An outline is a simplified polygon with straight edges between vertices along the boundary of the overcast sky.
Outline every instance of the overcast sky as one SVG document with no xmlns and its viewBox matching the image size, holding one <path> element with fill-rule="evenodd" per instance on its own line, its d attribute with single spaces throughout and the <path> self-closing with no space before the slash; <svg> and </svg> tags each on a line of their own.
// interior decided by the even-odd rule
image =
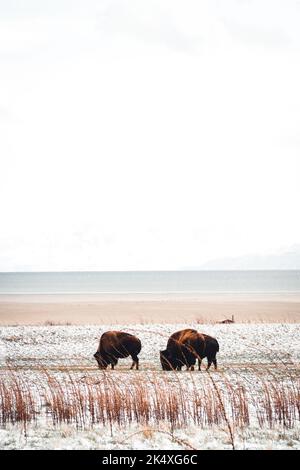
<svg viewBox="0 0 300 470">
<path fill-rule="evenodd" d="M 0 0 L 0 271 L 28 270 L 113 269 L 171 269 L 200 266 L 212 259 L 255 254 L 263 256 L 300 243 L 300 2 L 295 0 L 201 0 L 48 0 Z"/>
</svg>

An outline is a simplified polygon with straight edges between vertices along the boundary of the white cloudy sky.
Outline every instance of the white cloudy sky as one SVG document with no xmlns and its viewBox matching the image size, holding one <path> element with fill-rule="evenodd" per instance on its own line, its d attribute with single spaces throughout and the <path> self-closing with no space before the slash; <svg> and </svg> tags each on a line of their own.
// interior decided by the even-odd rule
<svg viewBox="0 0 300 470">
<path fill-rule="evenodd" d="M 295 0 L 130 0 L 0 0 L 0 270 L 121 269 L 169 269 L 198 266 L 212 259 L 254 253 L 264 256 L 300 242 L 300 27 L 300 2 Z"/>
</svg>

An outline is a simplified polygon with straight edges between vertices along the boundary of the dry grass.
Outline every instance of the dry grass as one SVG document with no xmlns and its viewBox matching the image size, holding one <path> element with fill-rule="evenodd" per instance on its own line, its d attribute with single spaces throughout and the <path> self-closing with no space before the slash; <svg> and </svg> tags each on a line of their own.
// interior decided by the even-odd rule
<svg viewBox="0 0 300 470">
<path fill-rule="evenodd" d="M 22 336 L 12 335 L 13 336 L 8 336 L 2 339 L 5 341 L 8 342 L 18 342 L 23 340 Z"/>
<path fill-rule="evenodd" d="M 24 432 L 26 433 L 28 423 L 35 421 L 39 412 L 39 398 L 33 396 L 32 390 L 30 384 L 15 373 L 11 371 L 10 372 L 8 380 L 3 380 L 1 377 L 0 384 L 0 424 L 5 426 L 7 422 L 13 424 L 20 423 L 24 428 Z"/>
<path fill-rule="evenodd" d="M 126 427 L 132 423 L 141 425 L 143 429 L 159 429 L 162 423 L 166 424 L 172 434 L 175 429 L 185 428 L 193 424 L 201 429 L 216 425 L 227 430 L 232 448 L 236 448 L 234 434 L 236 428 L 245 428 L 252 424 L 270 428 L 279 425 L 285 428 L 293 428 L 300 419 L 300 382 L 296 379 L 283 383 L 273 380 L 260 379 L 260 392 L 254 399 L 242 380 L 232 384 L 223 377 L 203 373 L 203 386 L 199 387 L 192 372 L 181 375 L 175 372 L 166 373 L 154 372 L 142 380 L 139 375 L 129 382 L 120 383 L 112 373 L 101 371 L 100 375 L 86 375 L 80 378 L 75 374 L 64 372 L 59 374 L 51 373 L 45 369 L 41 371 L 39 384 L 33 385 L 30 379 L 15 369 L 11 369 L 0 377 L 0 425 L 5 427 L 9 423 L 21 423 L 25 432 L 29 423 L 35 422 L 38 416 L 45 416 L 54 425 L 75 424 L 78 429 L 89 429 L 96 425 L 108 426 L 112 430 L 113 426 Z"/>
</svg>

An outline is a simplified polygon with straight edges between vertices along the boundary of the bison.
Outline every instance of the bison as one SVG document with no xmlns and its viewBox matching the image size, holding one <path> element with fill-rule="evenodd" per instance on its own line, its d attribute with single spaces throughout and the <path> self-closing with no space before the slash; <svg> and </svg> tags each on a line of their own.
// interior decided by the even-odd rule
<svg viewBox="0 0 300 470">
<path fill-rule="evenodd" d="M 177 370 L 181 370 L 182 366 L 186 365 L 188 369 L 191 368 L 193 369 L 196 361 L 197 356 L 203 355 L 205 345 L 203 336 L 199 334 L 196 330 L 190 329 L 185 329 L 172 334 L 168 341 L 166 350 L 160 352 L 160 357 L 162 368 L 165 370 L 169 370 L 173 369 Z"/>
<path fill-rule="evenodd" d="M 132 357 L 133 362 L 130 369 L 133 369 L 135 365 L 137 370 L 139 367 L 139 362 L 138 355 L 141 350 L 141 341 L 136 337 L 126 332 L 114 331 L 108 331 L 102 334 L 97 352 L 94 355 L 100 369 L 106 369 L 110 363 L 112 370 L 117 363 L 119 358 L 124 358 L 130 356 Z"/>
<path fill-rule="evenodd" d="M 201 363 L 203 358 L 207 357 L 208 362 L 207 369 L 208 370 L 213 362 L 216 370 L 217 366 L 216 354 L 219 350 L 219 346 L 217 340 L 207 335 L 200 333 L 193 329 L 185 329 L 172 334 L 168 341 L 166 350 L 160 352 L 160 359 L 163 370 L 180 370 L 184 364 L 189 369 L 194 370 L 194 366 L 198 358 L 198 367 L 201 371 Z"/>
<path fill-rule="evenodd" d="M 208 335 L 204 334 L 202 334 L 205 340 L 205 344 L 204 355 L 199 357 L 198 358 L 198 369 L 201 370 L 201 363 L 202 359 L 206 357 L 208 362 L 206 371 L 207 369 L 208 371 L 210 367 L 213 362 L 215 370 L 217 369 L 217 362 L 216 355 L 219 350 L 219 345 L 218 341 L 214 338 Z"/>
</svg>

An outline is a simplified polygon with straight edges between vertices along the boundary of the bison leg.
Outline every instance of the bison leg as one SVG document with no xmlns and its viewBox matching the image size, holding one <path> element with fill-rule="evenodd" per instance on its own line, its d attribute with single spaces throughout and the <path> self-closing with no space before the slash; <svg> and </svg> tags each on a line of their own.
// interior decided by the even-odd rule
<svg viewBox="0 0 300 470">
<path fill-rule="evenodd" d="M 193 364 L 190 368 L 191 371 L 194 371 L 194 366 Z"/>
<path fill-rule="evenodd" d="M 114 358 L 112 359 L 111 360 L 111 368 L 114 369 L 114 368 L 117 364 L 118 363 L 118 359 Z"/>
<path fill-rule="evenodd" d="M 214 365 L 215 370 L 217 370 L 217 360 L 215 357 L 212 361 Z"/>
<path fill-rule="evenodd" d="M 202 359 L 198 359 L 198 370 L 201 371 L 201 367 Z"/>
<path fill-rule="evenodd" d="M 134 366 L 136 366 L 136 370 L 140 369 L 139 368 L 139 360 L 137 356 L 133 356 L 132 354 L 131 358 L 132 357 L 133 362 L 130 368 L 130 370 L 134 369 Z"/>
<path fill-rule="evenodd" d="M 212 362 L 211 358 L 210 360 L 209 358 L 206 370 L 208 371 L 211 366 Z"/>
</svg>

